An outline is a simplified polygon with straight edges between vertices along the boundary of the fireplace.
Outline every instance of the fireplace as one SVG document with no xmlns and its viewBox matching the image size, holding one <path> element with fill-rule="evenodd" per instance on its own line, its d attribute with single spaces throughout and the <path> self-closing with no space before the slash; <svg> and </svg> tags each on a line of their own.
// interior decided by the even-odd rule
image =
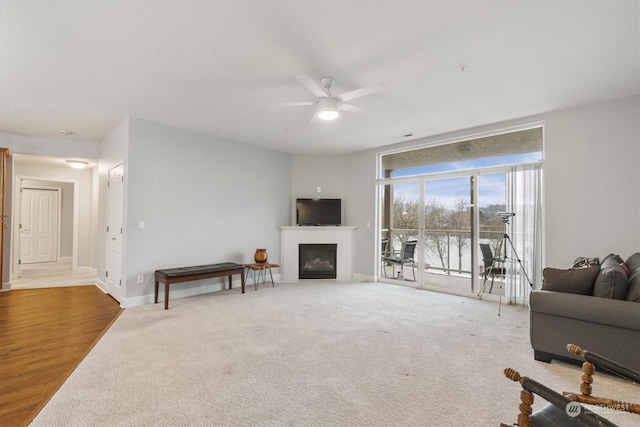
<svg viewBox="0 0 640 427">
<path fill-rule="evenodd" d="M 299 279 L 336 279 L 337 275 L 336 265 L 337 257 L 337 244 L 299 244 Z"/>
</svg>

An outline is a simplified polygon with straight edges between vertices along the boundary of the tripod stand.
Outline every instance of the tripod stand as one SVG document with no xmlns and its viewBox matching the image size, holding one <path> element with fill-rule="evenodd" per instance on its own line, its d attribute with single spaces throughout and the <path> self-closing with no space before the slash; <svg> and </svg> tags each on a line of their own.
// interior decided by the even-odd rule
<svg viewBox="0 0 640 427">
<path fill-rule="evenodd" d="M 509 235 L 505 232 L 496 250 L 496 254 L 502 254 L 502 259 L 494 258 L 492 263 L 485 275 L 484 282 L 482 288 L 478 294 L 478 298 L 481 298 L 483 293 L 485 292 L 487 277 L 491 275 L 496 261 L 502 263 L 504 267 L 499 267 L 504 269 L 505 262 L 508 260 L 514 260 L 518 262 L 523 273 L 523 274 L 532 289 L 533 286 L 518 254 Z M 508 225 L 509 223 L 509 216 L 516 215 L 511 213 L 498 213 L 504 223 Z M 507 254 L 507 242 L 511 248 L 511 252 L 514 257 L 508 257 Z M 499 294 L 499 303 L 498 316 L 500 316 L 502 291 Z M 502 283 L 499 288 L 503 288 Z"/>
</svg>

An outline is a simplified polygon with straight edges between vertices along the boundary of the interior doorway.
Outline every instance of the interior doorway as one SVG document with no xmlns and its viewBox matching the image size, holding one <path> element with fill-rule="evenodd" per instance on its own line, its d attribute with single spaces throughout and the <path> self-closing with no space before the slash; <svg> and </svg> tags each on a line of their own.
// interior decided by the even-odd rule
<svg viewBox="0 0 640 427">
<path fill-rule="evenodd" d="M 122 301 L 122 263 L 124 216 L 124 164 L 119 164 L 110 169 L 108 173 L 107 202 L 108 206 L 107 217 L 107 253 L 106 282 L 107 292 L 117 300 Z"/>
<path fill-rule="evenodd" d="M 12 205 L 9 213 L 11 218 L 11 244 L 7 249 L 11 256 L 9 264 L 10 276 L 9 288 L 16 289 L 97 284 L 97 270 L 94 265 L 93 240 L 97 197 L 94 193 L 96 189 L 97 171 L 91 162 L 87 162 L 90 166 L 83 170 L 72 169 L 63 158 L 20 154 L 14 153 L 12 175 Z M 47 238 L 32 242 L 25 241 L 25 227 L 30 233 L 33 227 L 24 225 L 31 222 L 31 218 L 40 216 L 35 223 L 43 223 L 43 216 L 50 220 L 49 212 L 55 201 L 44 198 L 38 203 L 34 197 L 39 198 L 49 190 L 58 190 L 57 210 L 58 214 L 57 227 L 51 223 L 46 227 L 58 233 L 57 237 L 48 241 L 55 241 L 55 248 L 44 251 L 43 245 Z M 35 214 L 31 208 L 40 210 Z M 31 259 L 29 255 L 38 255 Z M 43 258 L 44 253 L 49 257 Z M 57 252 L 55 256 L 50 255 Z"/>
<path fill-rule="evenodd" d="M 74 242 L 77 237 L 75 224 L 77 223 L 76 212 L 74 208 L 77 192 L 75 182 L 56 181 L 51 179 L 21 176 L 16 177 L 14 217 L 18 220 L 14 222 L 13 257 L 13 267 L 12 289 L 51 286 L 56 286 L 57 282 L 74 284 L 74 276 L 77 259 Z M 84 273 L 83 281 L 93 283 Z"/>
</svg>

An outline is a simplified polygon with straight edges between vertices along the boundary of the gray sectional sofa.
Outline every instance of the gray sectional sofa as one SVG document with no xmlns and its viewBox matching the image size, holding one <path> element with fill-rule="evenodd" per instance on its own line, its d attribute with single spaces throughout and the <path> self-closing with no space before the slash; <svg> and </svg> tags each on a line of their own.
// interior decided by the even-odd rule
<svg viewBox="0 0 640 427">
<path fill-rule="evenodd" d="M 566 345 L 570 343 L 575 344 L 585 350 L 597 353 L 635 370 L 640 371 L 640 251 L 623 260 L 618 256 L 611 254 L 604 258 L 602 263 L 582 268 L 560 269 L 545 269 L 542 289 L 532 291 L 530 298 L 530 337 L 535 359 L 549 363 L 553 358 L 582 360 L 577 356 L 569 354 L 566 350 Z"/>
</svg>

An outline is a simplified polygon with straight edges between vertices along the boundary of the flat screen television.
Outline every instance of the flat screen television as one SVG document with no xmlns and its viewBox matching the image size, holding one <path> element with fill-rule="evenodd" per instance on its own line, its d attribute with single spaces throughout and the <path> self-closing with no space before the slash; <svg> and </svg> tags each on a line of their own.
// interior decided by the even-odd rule
<svg viewBox="0 0 640 427">
<path fill-rule="evenodd" d="M 341 199 L 297 199 L 296 204 L 296 224 L 302 226 L 336 226 L 341 225 L 342 210 L 341 207 Z"/>
</svg>

